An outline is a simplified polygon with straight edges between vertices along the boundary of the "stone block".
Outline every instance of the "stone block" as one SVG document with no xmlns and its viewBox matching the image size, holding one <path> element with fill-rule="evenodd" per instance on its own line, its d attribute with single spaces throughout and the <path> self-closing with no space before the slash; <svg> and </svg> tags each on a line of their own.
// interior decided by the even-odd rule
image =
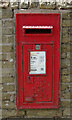
<svg viewBox="0 0 72 120">
<path fill-rule="evenodd" d="M 15 101 L 15 94 L 11 93 L 3 92 L 2 95 L 2 100 L 5 101 L 11 101 L 11 102 Z"/>
<path fill-rule="evenodd" d="M 16 110 L 10 110 L 12 109 L 8 110 L 4 109 L 2 111 L 2 117 L 4 118 L 15 117 L 16 115 Z"/>
<path fill-rule="evenodd" d="M 70 27 L 70 35 L 72 35 L 72 27 Z"/>
<path fill-rule="evenodd" d="M 0 20 L 0 29 L 2 26 L 2 20 Z"/>
<path fill-rule="evenodd" d="M 16 113 L 17 118 L 18 117 L 22 117 L 23 116 L 24 118 L 25 114 L 25 111 L 23 110 L 18 110 Z"/>
<path fill-rule="evenodd" d="M 12 77 L 4 76 L 6 77 L 2 77 L 2 83 L 14 83 L 15 82 L 14 78 L 15 79 L 12 75 Z"/>
<path fill-rule="evenodd" d="M 12 45 L 8 46 L 10 45 L 3 45 L 2 48 L 2 52 L 13 52 L 14 50 L 14 46 Z"/>
<path fill-rule="evenodd" d="M 15 70 L 11 68 L 6 69 L 8 68 L 4 69 L 6 68 L 3 69 L 0 71 L 0 75 L 1 75 L 1 71 L 2 71 L 2 76 L 11 76 L 9 77 L 14 76 L 15 76 Z"/>
<path fill-rule="evenodd" d="M 62 22 L 62 26 L 67 26 L 65 27 L 69 26 L 67 27 L 71 26 L 71 20 L 63 20 Z"/>
<path fill-rule="evenodd" d="M 0 54 L 0 62 L 2 59 L 2 54 Z"/>
<path fill-rule="evenodd" d="M 66 99 L 70 99 L 70 92 L 64 91 L 66 92 L 61 92 L 61 98 Z"/>
<path fill-rule="evenodd" d="M 30 8 L 35 8 L 39 7 L 39 2 L 32 2 L 30 6 Z"/>
<path fill-rule="evenodd" d="M 8 39 L 6 35 L 2 35 L 2 43 L 7 43 L 7 39 Z"/>
<path fill-rule="evenodd" d="M 70 59 L 65 58 L 67 59 L 62 59 L 61 62 L 61 68 L 67 68 L 65 67 L 70 66 Z"/>
<path fill-rule="evenodd" d="M 63 68 L 65 69 L 61 69 L 61 74 L 64 75 L 69 75 L 70 73 L 70 69 L 68 68 L 69 69 Z"/>
<path fill-rule="evenodd" d="M 6 27 L 13 27 L 13 20 L 9 19 L 7 20 L 3 20 L 3 26 Z"/>
<path fill-rule="evenodd" d="M 0 84 L 2 84 L 2 77 L 0 77 Z"/>
<path fill-rule="evenodd" d="M 20 4 L 20 7 L 23 9 L 27 9 L 28 7 L 28 1 L 27 3 L 23 2 Z"/>
<path fill-rule="evenodd" d="M 63 43 L 67 43 L 70 42 L 70 36 L 69 38 L 67 34 L 64 34 L 61 42 Z M 65 38 L 65 36 L 66 36 L 66 37 Z"/>
<path fill-rule="evenodd" d="M 71 57 L 71 53 L 69 52 L 67 52 L 67 58 L 70 59 Z"/>
<path fill-rule="evenodd" d="M 18 7 L 18 2 L 12 2 L 11 5 L 11 9 L 18 9 L 19 5 Z"/>
<path fill-rule="evenodd" d="M 67 45 L 63 44 L 61 46 L 61 51 L 62 53 L 67 52 Z"/>
<path fill-rule="evenodd" d="M 0 8 L 0 19 L 2 19 L 2 8 Z"/>
<path fill-rule="evenodd" d="M 62 31 L 63 36 L 68 35 L 69 37 L 70 33 L 70 27 L 64 27 L 63 26 Z"/>
<path fill-rule="evenodd" d="M 60 110 L 27 110 L 27 117 L 30 118 L 50 118 L 48 117 L 53 118 L 55 116 L 62 116 L 62 111 Z"/>
<path fill-rule="evenodd" d="M 55 9 L 56 7 L 55 3 L 43 2 L 40 4 L 40 8 L 43 9 Z"/>
<path fill-rule="evenodd" d="M 25 112 L 24 110 L 19 110 L 19 111 L 12 109 L 7 109 L 9 110 L 3 109 L 2 114 L 3 118 L 13 118 L 13 119 L 17 117 L 21 117 L 18 119 L 22 118 L 22 115 L 24 118 Z"/>
<path fill-rule="evenodd" d="M 9 27 L 3 27 L 2 32 L 3 35 L 12 35 L 14 32 L 14 28 L 12 27 L 7 28 Z"/>
<path fill-rule="evenodd" d="M 0 40 L 2 40 L 2 20 L 0 20 Z"/>
<path fill-rule="evenodd" d="M 63 82 L 66 83 L 70 82 L 70 75 L 63 75 L 61 76 L 62 84 Z"/>
<path fill-rule="evenodd" d="M 6 60 L 7 55 L 3 53 L 4 54 L 0 54 L 0 60 L 3 60 L 1 61 Z"/>
<path fill-rule="evenodd" d="M 70 52 L 70 44 L 62 44 L 61 46 L 61 50 L 62 54 L 64 52 Z"/>
<path fill-rule="evenodd" d="M 14 62 L 12 61 L 13 62 L 7 61 L 3 61 L 2 64 L 2 68 L 14 68 Z"/>
<path fill-rule="evenodd" d="M 0 104 L 2 104 L 2 89 L 1 91 L 2 85 L 0 85 Z"/>
<path fill-rule="evenodd" d="M 4 51 L 3 55 L 1 52 L 0 56 L 0 60 L 5 61 L 13 62 L 14 60 L 14 53 L 12 52 L 7 52 L 5 53 Z"/>
<path fill-rule="evenodd" d="M 9 8 L 7 9 L 2 9 L 2 17 L 3 19 L 8 18 L 12 18 L 13 16 L 12 10 Z"/>
<path fill-rule="evenodd" d="M 3 87 L 2 91 L 5 92 L 11 92 L 15 91 L 15 85 L 3 85 Z"/>
<path fill-rule="evenodd" d="M 61 58 L 66 58 L 67 56 L 66 52 L 61 54 Z"/>
<path fill-rule="evenodd" d="M 2 61 L 0 61 L 0 70 L 2 67 Z"/>
<path fill-rule="evenodd" d="M 2 45 L 0 45 L 0 51 L 2 54 Z"/>
<path fill-rule="evenodd" d="M 69 92 L 70 90 L 70 84 L 61 84 L 61 90 L 63 91 L 65 91 Z"/>
<path fill-rule="evenodd" d="M 10 36 L 8 36 L 8 43 L 13 43 L 14 45 L 14 36 L 12 35 Z"/>
<path fill-rule="evenodd" d="M 2 94 L 2 90 L 3 88 L 2 84 L 0 84 L 0 94 Z"/>
<path fill-rule="evenodd" d="M 8 9 L 7 8 L 9 7 L 9 0 L 5 2 L 4 0 L 1 4 L 0 2 L 0 8 Z"/>
<path fill-rule="evenodd" d="M 2 108 L 5 109 L 16 109 L 16 103 L 9 101 L 3 101 L 2 104 Z"/>
<path fill-rule="evenodd" d="M 62 15 L 62 19 L 65 20 L 70 20 L 71 18 L 71 12 L 64 12 Z"/>
<path fill-rule="evenodd" d="M 70 44 L 67 44 L 67 52 L 70 52 L 71 48 L 70 50 L 71 47 Z"/>
<path fill-rule="evenodd" d="M 10 94 L 6 92 L 3 92 L 2 95 L 2 100 L 5 101 L 6 100 L 10 100 Z"/>
<path fill-rule="evenodd" d="M 63 112 L 63 117 L 66 117 L 64 118 L 69 117 L 70 117 L 71 111 L 70 113 L 70 108 L 65 108 Z"/>
<path fill-rule="evenodd" d="M 2 109 L 0 109 L 0 117 L 2 120 Z"/>
</svg>

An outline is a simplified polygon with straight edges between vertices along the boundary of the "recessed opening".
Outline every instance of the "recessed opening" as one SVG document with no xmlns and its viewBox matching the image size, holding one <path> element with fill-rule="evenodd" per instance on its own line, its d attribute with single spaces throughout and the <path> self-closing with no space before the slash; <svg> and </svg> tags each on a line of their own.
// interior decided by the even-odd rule
<svg viewBox="0 0 72 120">
<path fill-rule="evenodd" d="M 51 29 L 25 29 L 25 34 L 51 34 Z"/>
<path fill-rule="evenodd" d="M 36 44 L 35 47 L 36 50 L 40 50 L 40 44 Z"/>
</svg>

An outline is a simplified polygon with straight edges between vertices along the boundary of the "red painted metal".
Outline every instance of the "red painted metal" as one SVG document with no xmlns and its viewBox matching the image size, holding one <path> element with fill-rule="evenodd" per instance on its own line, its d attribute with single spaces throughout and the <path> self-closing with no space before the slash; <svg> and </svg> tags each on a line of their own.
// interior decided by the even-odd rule
<svg viewBox="0 0 72 120">
<path fill-rule="evenodd" d="M 17 109 L 21 109 L 28 108 L 32 109 L 51 108 L 57 108 L 60 106 L 58 105 L 59 99 L 59 63 L 60 45 L 60 14 L 53 14 L 55 13 L 47 14 L 40 14 L 34 13 L 36 14 L 29 13 L 31 14 L 27 13 L 21 14 L 22 13 L 17 13 L 16 16 L 16 50 L 17 68 L 17 105 Z M 46 55 L 46 73 L 42 74 L 29 74 L 30 70 L 30 53 L 33 52 L 41 52 L 44 51 Z M 36 43 L 40 45 L 40 49 L 38 51 L 35 47 Z M 47 32 L 49 33 L 46 33 L 47 29 L 51 29 Z M 47 27 L 52 26 L 54 27 L 49 28 Z M 35 33 L 33 33 L 33 30 L 35 30 Z M 38 27 L 39 25 L 39 28 L 36 28 L 36 26 Z M 26 31 L 24 30 L 28 29 L 28 31 Z M 44 30 L 42 29 L 45 29 L 45 32 Z M 41 25 L 41 29 L 40 27 Z M 44 33 L 42 32 L 44 31 Z M 26 27 L 27 25 L 27 28 Z M 40 31 L 37 31 L 38 30 Z"/>
</svg>

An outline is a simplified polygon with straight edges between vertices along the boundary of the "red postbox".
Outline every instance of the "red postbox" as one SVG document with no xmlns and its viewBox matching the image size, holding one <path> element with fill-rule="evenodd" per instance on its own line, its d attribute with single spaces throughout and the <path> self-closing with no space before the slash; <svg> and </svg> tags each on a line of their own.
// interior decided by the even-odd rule
<svg viewBox="0 0 72 120">
<path fill-rule="evenodd" d="M 57 14 L 51 13 L 52 14 L 48 14 L 26 13 L 23 14 L 19 13 L 17 14 L 16 15 L 16 45 L 17 71 L 17 109 L 32 108 L 32 109 L 51 108 L 58 108 L 58 101 L 59 91 L 59 62 L 60 44 L 60 14 L 55 13 Z"/>
</svg>

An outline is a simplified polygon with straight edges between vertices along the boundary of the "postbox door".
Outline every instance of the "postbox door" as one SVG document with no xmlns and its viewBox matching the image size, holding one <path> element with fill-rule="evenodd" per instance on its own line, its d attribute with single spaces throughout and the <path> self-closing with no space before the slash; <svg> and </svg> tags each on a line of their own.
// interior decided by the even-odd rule
<svg viewBox="0 0 72 120">
<path fill-rule="evenodd" d="M 36 50 L 35 46 L 37 45 L 30 44 L 26 45 L 28 44 L 24 44 L 23 47 L 23 75 L 24 79 L 23 77 L 24 82 L 23 101 L 25 103 L 43 102 L 52 101 L 52 87 L 53 81 L 52 83 L 53 73 L 53 45 L 47 45 L 49 44 L 41 45 L 40 44 L 40 49 L 38 50 Z"/>
</svg>

